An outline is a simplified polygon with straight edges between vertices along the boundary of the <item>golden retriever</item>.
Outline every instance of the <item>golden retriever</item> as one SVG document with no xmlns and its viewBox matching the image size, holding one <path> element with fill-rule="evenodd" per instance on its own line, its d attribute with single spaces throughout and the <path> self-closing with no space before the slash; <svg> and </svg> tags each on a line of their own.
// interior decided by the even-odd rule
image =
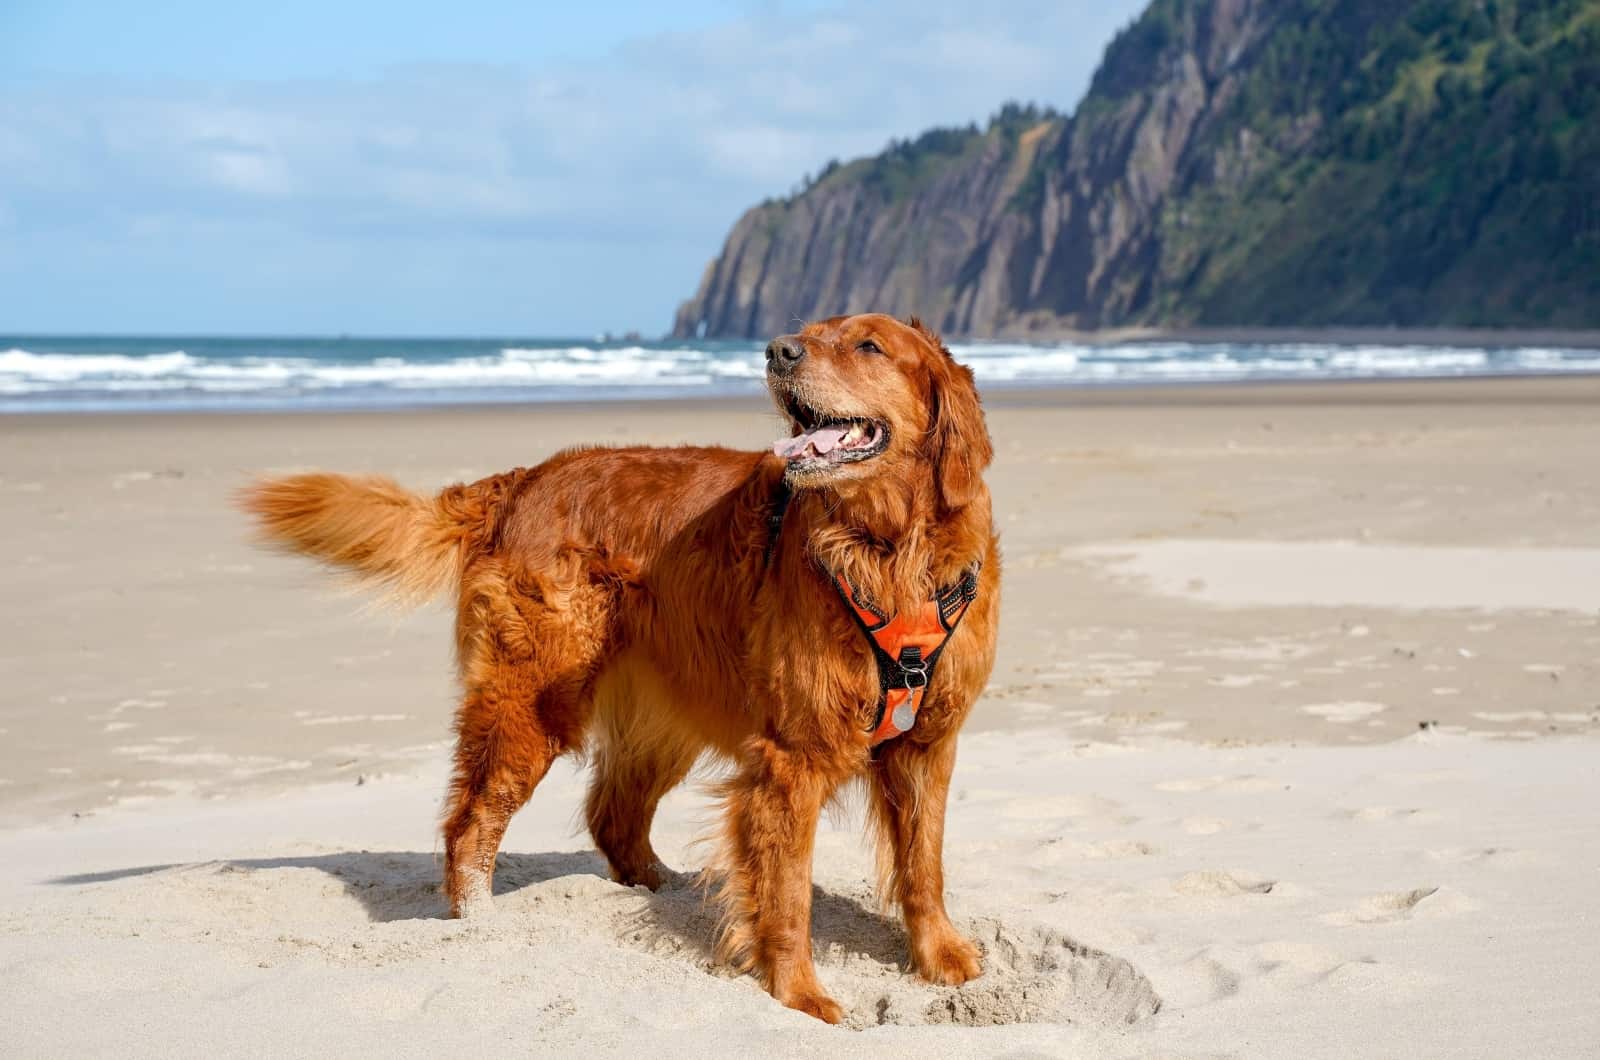
<svg viewBox="0 0 1600 1060">
<path fill-rule="evenodd" d="M 559 754 L 587 750 L 594 767 L 585 810 L 592 837 L 619 882 L 657 887 L 661 876 L 649 833 L 657 803 L 708 752 L 733 766 L 718 788 L 723 811 L 719 853 L 709 871 L 725 914 L 718 952 L 757 974 L 779 1002 L 833 1023 L 844 1014 L 817 979 L 810 946 L 811 859 L 819 812 L 845 781 L 865 776 L 885 892 L 903 911 L 914 970 L 935 983 L 960 984 L 981 974 L 980 950 L 948 920 L 943 897 L 943 824 L 958 732 L 992 671 L 1001 571 L 984 473 L 993 451 L 972 376 L 922 324 L 874 314 L 820 320 L 767 346 L 767 384 L 792 433 L 766 453 L 713 448 L 572 448 L 540 464 L 419 497 L 382 478 L 308 474 L 258 481 L 241 499 L 271 541 L 355 572 L 413 600 L 456 589 L 456 640 L 462 696 L 456 719 L 455 769 L 445 816 L 445 888 L 456 916 L 489 906 L 496 853 L 507 825 Z M 909 729 L 886 740 L 878 729 L 888 691 L 871 641 L 841 587 L 884 617 L 914 614 L 957 584 L 967 587 L 965 619 L 949 632 Z"/>
</svg>

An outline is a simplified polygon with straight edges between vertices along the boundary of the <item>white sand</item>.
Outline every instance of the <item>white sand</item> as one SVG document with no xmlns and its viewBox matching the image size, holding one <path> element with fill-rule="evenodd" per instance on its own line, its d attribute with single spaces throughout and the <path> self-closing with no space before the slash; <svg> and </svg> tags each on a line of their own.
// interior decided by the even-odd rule
<svg viewBox="0 0 1600 1060">
<path fill-rule="evenodd" d="M 1239 607 L 1357 607 L 1407 609 L 1460 609 L 1600 612 L 1600 549 L 1562 548 L 1483 548 L 1369 544 L 1344 541 L 1243 541 L 1174 539 L 1161 541 L 1093 545 L 1075 550 L 1076 554 L 1103 559 L 1114 574 L 1141 580 L 1155 591 L 1208 603 Z"/>
<path fill-rule="evenodd" d="M 572 825 L 582 779 L 570 768 L 552 776 L 512 827 L 497 883 L 498 918 L 486 925 L 444 920 L 432 820 L 443 771 L 240 801 L 173 801 L 0 836 L 1 1055 L 324 1055 L 337 1051 L 423 1056 L 501 1048 L 517 1053 L 606 1055 L 1107 1056 L 1589 1056 L 1600 1033 L 1600 947 L 1593 900 L 1600 878 L 1598 741 L 1575 739 L 1524 744 L 1428 734 L 1380 747 L 1208 749 L 1178 744 L 1137 748 L 988 734 L 966 739 L 950 812 L 949 887 L 953 913 L 986 947 L 987 975 L 959 990 L 929 988 L 903 972 L 903 936 L 870 905 L 868 860 L 850 811 L 828 823 L 818 845 L 816 935 L 823 980 L 850 1011 L 851 1029 L 830 1028 L 775 1006 L 752 982 L 711 968 L 706 955 L 713 923 L 697 892 L 682 884 L 655 896 L 613 885 Z M 667 801 L 657 842 L 680 869 L 699 864 L 684 848 L 708 807 L 690 792 Z"/>
<path fill-rule="evenodd" d="M 989 974 L 958 992 L 925 987 L 905 974 L 900 929 L 871 911 L 869 859 L 847 811 L 819 839 L 816 935 L 824 980 L 851 1012 L 856 1029 L 829 1029 L 778 1007 L 750 981 L 709 966 L 710 916 L 687 887 L 651 896 L 610 885 L 575 823 L 582 779 L 563 766 L 510 830 L 493 924 L 442 920 L 435 825 L 451 706 L 448 607 L 378 622 L 306 564 L 254 551 L 226 497 L 254 470 L 306 466 L 389 472 L 422 487 L 532 462 L 573 441 L 766 443 L 774 418 L 754 403 L 450 410 L 362 415 L 0 418 L 0 740 L 0 1058 L 77 1054 L 156 1056 L 505 1053 L 660 1056 L 1594 1056 L 1600 1037 L 1600 615 L 1596 615 L 1600 378 L 998 394 L 990 402 L 1006 575 L 1000 662 L 966 733 L 950 819 L 947 877 L 953 912 L 988 948 Z M 705 851 L 684 849 L 705 809 L 688 791 L 668 800 L 656 844 L 679 869 L 701 865 Z"/>
</svg>

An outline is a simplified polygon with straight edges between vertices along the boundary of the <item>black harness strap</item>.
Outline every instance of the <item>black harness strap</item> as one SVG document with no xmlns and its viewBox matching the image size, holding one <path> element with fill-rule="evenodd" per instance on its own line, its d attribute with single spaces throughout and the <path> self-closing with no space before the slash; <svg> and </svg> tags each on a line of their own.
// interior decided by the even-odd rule
<svg viewBox="0 0 1600 1060">
<path fill-rule="evenodd" d="M 767 516 L 767 525 L 768 535 L 765 553 L 764 566 L 770 568 L 777 546 L 788 507 L 793 498 L 793 491 L 785 478 L 781 479 L 771 498 L 771 506 Z"/>
</svg>

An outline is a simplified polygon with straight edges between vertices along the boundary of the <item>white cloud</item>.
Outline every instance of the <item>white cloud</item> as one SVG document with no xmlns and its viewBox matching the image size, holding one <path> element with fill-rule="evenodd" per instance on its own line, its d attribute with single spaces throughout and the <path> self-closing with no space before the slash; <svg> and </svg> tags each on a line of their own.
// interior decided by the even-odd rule
<svg viewBox="0 0 1600 1060">
<path fill-rule="evenodd" d="M 934 125 L 980 120 L 1011 97 L 1069 106 L 1082 90 L 1105 41 L 1138 5 L 1120 4 L 868 5 L 805 18 L 764 11 L 698 32 L 661 34 L 631 41 L 600 61 L 530 70 L 463 66 L 403 68 L 376 80 L 245 83 L 42 81 L 0 88 L 0 150 L 14 224 L 36 253 L 54 255 L 52 276 L 71 281 L 74 248 L 124 266 L 131 281 L 153 285 L 143 304 L 161 307 L 161 260 L 147 254 L 151 217 L 168 233 L 187 231 L 198 253 L 223 254 L 245 234 L 286 260 L 260 263 L 276 277 L 293 277 L 292 257 L 340 247 L 354 299 L 372 307 L 345 325 L 350 331 L 419 326 L 381 317 L 397 247 L 428 248 L 461 264 L 526 259 L 527 298 L 484 326 L 535 332 L 626 326 L 662 329 L 741 209 L 766 196 L 784 192 L 831 157 L 849 158 Z M 458 284 L 468 314 L 484 278 L 459 272 L 436 277 L 444 303 Z M 617 259 L 545 254 L 574 240 L 619 246 Z M 256 327 L 247 285 L 211 303 Z M 183 314 L 208 303 L 187 290 L 169 299 L 173 327 L 193 326 Z M 571 269 L 592 269 L 592 297 L 573 299 Z M 293 283 L 273 294 L 272 313 L 295 313 Z M 74 309 L 58 285 L 54 320 L 65 326 Z M 470 321 L 441 315 L 437 328 L 469 330 Z M 82 327 L 132 327 L 117 320 L 82 320 Z M 329 283 L 321 268 L 307 271 L 307 283 Z"/>
<path fill-rule="evenodd" d="M 291 190 L 286 168 L 282 159 L 271 154 L 241 150 L 225 150 L 212 153 L 209 160 L 214 179 L 221 185 L 247 194 L 268 195 L 285 195 Z"/>
</svg>

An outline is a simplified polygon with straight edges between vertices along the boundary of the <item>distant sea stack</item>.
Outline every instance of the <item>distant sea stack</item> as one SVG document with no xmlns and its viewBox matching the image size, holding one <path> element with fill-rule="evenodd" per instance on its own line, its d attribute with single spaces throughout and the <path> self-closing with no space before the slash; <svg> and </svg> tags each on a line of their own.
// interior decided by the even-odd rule
<svg viewBox="0 0 1600 1060">
<path fill-rule="evenodd" d="M 675 319 L 675 336 L 760 337 L 791 330 L 795 321 L 866 309 L 920 315 L 951 335 L 1002 338 L 1117 327 L 1600 327 L 1600 0 L 1156 0 L 1109 45 L 1085 98 L 1071 116 L 1008 104 L 987 126 L 932 130 L 869 158 L 828 166 L 796 194 L 747 210 Z"/>
</svg>

